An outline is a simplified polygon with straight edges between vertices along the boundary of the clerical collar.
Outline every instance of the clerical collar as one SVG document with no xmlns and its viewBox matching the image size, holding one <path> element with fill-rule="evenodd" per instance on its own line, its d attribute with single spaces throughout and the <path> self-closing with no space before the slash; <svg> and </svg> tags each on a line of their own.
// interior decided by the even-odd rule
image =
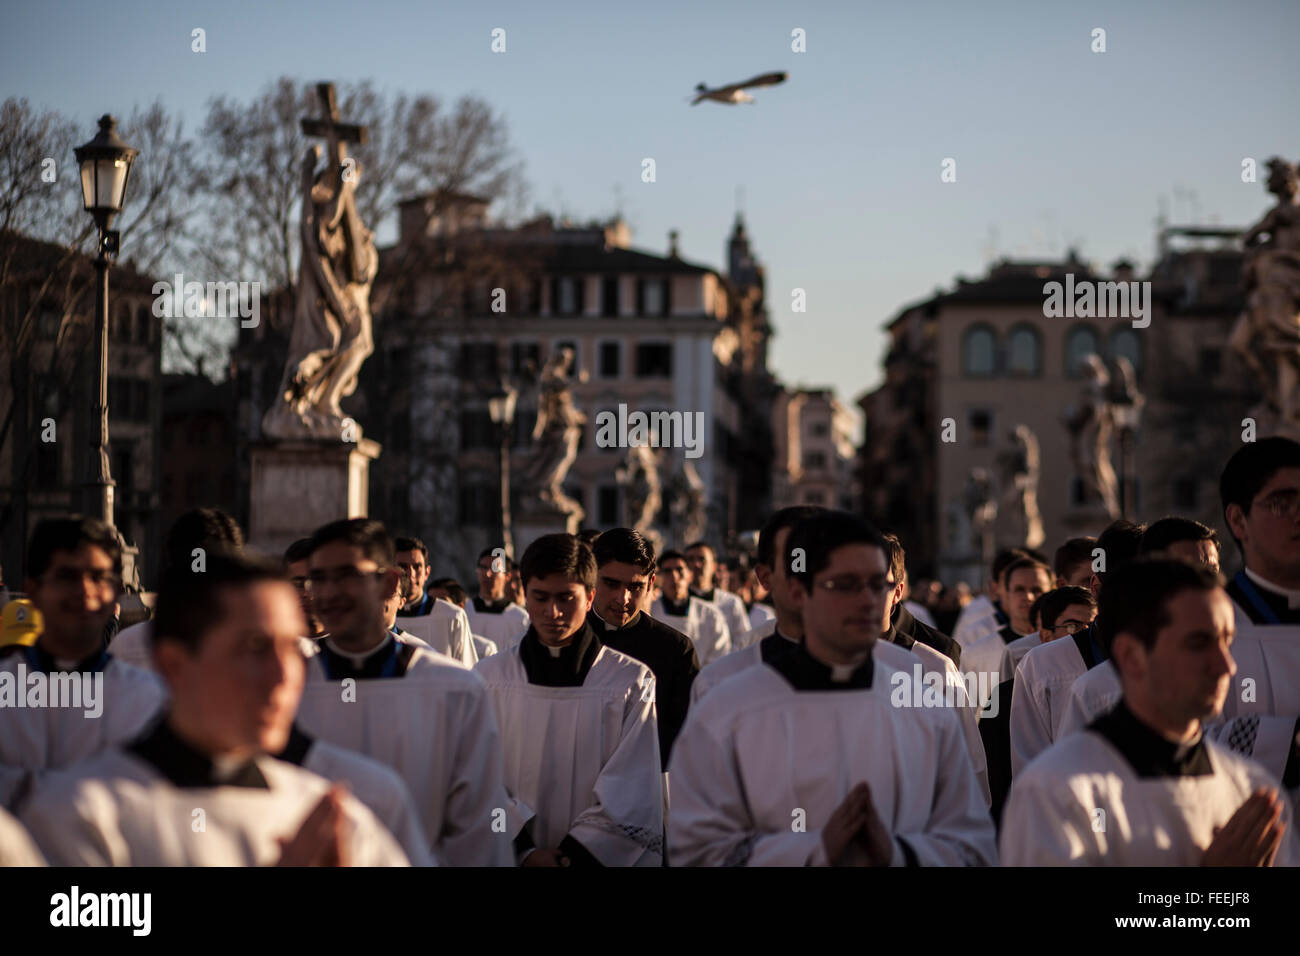
<svg viewBox="0 0 1300 956">
<path fill-rule="evenodd" d="M 868 655 L 865 661 L 855 668 L 850 665 L 828 665 L 814 658 L 807 650 L 806 642 L 801 640 L 797 645 L 791 644 L 785 653 L 776 653 L 768 664 L 780 673 L 793 688 L 798 691 L 861 690 L 870 688 L 874 669 L 872 656 Z"/>
<path fill-rule="evenodd" d="M 1285 588 L 1270 581 L 1246 567 L 1243 572 L 1250 580 L 1260 587 L 1286 599 L 1288 610 L 1294 610 L 1300 607 L 1300 590 Z"/>
<path fill-rule="evenodd" d="M 150 765 L 177 788 L 205 788 L 229 786 L 269 790 L 269 785 L 253 758 L 212 758 L 194 748 L 174 733 L 165 715 L 140 737 L 126 746 L 126 750 Z"/>
<path fill-rule="evenodd" d="M 642 613 L 638 610 L 627 623 L 621 626 L 615 626 L 593 611 L 592 616 L 595 620 L 594 626 L 598 632 L 609 633 L 616 633 L 635 628 L 642 620 Z"/>
<path fill-rule="evenodd" d="M 106 648 L 101 648 L 79 661 L 56 658 L 45 649 L 38 638 L 36 643 L 25 648 L 25 656 L 27 665 L 30 669 L 46 673 L 98 672 L 103 670 L 112 658 Z"/>
<path fill-rule="evenodd" d="M 529 683 L 543 686 L 560 687 L 581 686 L 601 649 L 602 645 L 589 621 L 584 621 L 583 625 L 567 644 L 557 647 L 543 644 L 536 631 L 531 625 L 520 642 L 519 652 Z"/>
<path fill-rule="evenodd" d="M 666 593 L 661 595 L 660 599 L 663 607 L 668 615 L 673 616 L 684 617 L 689 616 L 689 608 L 691 596 L 689 593 L 684 601 L 680 603 L 672 601 Z"/>
<path fill-rule="evenodd" d="M 513 602 L 507 597 L 502 597 L 501 599 L 493 601 L 487 601 L 480 596 L 476 596 L 472 599 L 476 611 L 479 613 L 490 614 L 500 614 L 510 607 Z"/>
<path fill-rule="evenodd" d="M 363 679 L 400 677 L 404 675 L 416 649 L 414 645 L 399 642 L 391 631 L 387 631 L 383 640 L 374 648 L 361 653 L 344 651 L 328 635 L 315 641 L 320 651 L 318 658 L 327 678 L 332 681 L 351 677 Z"/>
<path fill-rule="evenodd" d="M 433 598 L 426 592 L 421 595 L 421 599 L 417 602 L 413 602 L 397 610 L 397 617 L 413 617 L 428 615 Z"/>
<path fill-rule="evenodd" d="M 716 588 L 711 588 L 706 591 L 692 588 L 689 592 L 707 602 L 714 603 L 716 592 Z"/>
<path fill-rule="evenodd" d="M 902 606 L 901 602 L 895 605 L 891 615 L 890 626 L 882 635 L 882 640 L 895 644 L 910 650 L 916 643 L 915 639 L 901 630 L 899 626 L 901 619 Z"/>
<path fill-rule="evenodd" d="M 1187 743 L 1177 743 L 1169 740 L 1141 721 L 1122 700 L 1115 708 L 1095 720 L 1088 728 L 1104 737 L 1130 764 L 1139 777 L 1148 778 L 1210 775 L 1214 772 L 1204 740 L 1203 731 L 1198 731 L 1195 739 Z"/>
</svg>

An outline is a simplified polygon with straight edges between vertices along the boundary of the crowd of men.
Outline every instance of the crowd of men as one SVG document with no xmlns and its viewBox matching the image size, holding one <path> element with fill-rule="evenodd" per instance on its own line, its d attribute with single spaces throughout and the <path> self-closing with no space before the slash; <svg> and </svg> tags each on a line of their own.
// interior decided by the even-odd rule
<svg viewBox="0 0 1300 956">
<path fill-rule="evenodd" d="M 644 536 L 628 528 L 538 537 L 515 562 L 499 547 L 479 554 L 473 596 L 456 579 L 431 577 L 427 546 L 367 518 L 330 522 L 271 564 L 248 551 L 236 522 L 211 508 L 184 515 L 170 531 L 153 617 L 115 633 L 121 553 L 114 531 L 94 519 L 46 520 L 32 532 L 23 589 L 41 624 L 34 638 L 0 647 L 0 864 L 597 866 L 798 865 L 1288 865 L 1300 859 L 1293 821 L 1300 767 L 1300 443 L 1272 437 L 1244 445 L 1223 467 L 1220 498 L 1243 568 L 1224 584 L 1217 533 L 1193 519 L 1169 516 L 1143 526 L 1122 520 L 1044 553 L 1014 548 L 996 556 L 985 593 L 974 597 L 924 583 L 908 601 L 904 542 L 852 514 L 808 506 L 778 510 L 761 530 L 753 573 L 725 562 L 706 542 L 657 554 Z"/>
</svg>

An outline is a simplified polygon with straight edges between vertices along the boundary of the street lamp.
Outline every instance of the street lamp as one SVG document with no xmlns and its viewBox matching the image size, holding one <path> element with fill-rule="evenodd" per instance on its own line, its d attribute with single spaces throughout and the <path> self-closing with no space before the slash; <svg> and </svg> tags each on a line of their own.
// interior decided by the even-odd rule
<svg viewBox="0 0 1300 956">
<path fill-rule="evenodd" d="M 509 449 L 511 437 L 511 427 L 514 419 L 517 391 L 502 379 L 499 385 L 488 397 L 489 416 L 498 429 L 500 438 L 499 450 L 501 531 L 502 546 L 508 557 L 514 558 L 510 509 L 509 465 Z"/>
<path fill-rule="evenodd" d="M 130 172 L 138 151 L 126 145 L 117 135 L 115 118 L 106 114 L 99 119 L 99 131 L 92 140 L 73 151 L 80 168 L 84 207 L 94 218 L 99 234 L 95 264 L 96 280 L 95 356 L 98 370 L 98 391 L 92 410 L 92 421 L 98 421 L 98 427 L 91 429 L 91 455 L 87 469 L 86 498 L 86 514 L 100 518 L 112 528 L 114 483 L 111 476 L 108 452 L 107 380 L 108 270 L 110 256 L 117 255 L 120 235 L 109 227 L 122 208 Z"/>
</svg>

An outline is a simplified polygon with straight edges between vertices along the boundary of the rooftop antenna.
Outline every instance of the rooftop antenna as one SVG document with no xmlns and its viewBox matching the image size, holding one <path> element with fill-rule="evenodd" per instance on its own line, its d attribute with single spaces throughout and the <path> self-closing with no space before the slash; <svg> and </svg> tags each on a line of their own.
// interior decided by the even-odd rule
<svg viewBox="0 0 1300 956">
<path fill-rule="evenodd" d="M 737 185 L 735 189 L 735 211 L 736 219 L 740 219 L 743 213 L 744 199 L 744 185 Z"/>
<path fill-rule="evenodd" d="M 618 220 L 623 218 L 623 191 L 620 183 L 614 183 L 613 188 L 615 207 L 615 216 Z"/>
</svg>

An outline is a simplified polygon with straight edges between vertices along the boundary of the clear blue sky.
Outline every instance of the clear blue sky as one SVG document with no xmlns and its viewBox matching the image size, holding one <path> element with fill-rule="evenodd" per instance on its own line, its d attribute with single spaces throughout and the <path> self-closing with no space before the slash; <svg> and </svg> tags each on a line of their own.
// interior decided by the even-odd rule
<svg viewBox="0 0 1300 956">
<path fill-rule="evenodd" d="M 210 94 L 249 99 L 278 75 L 345 82 L 367 78 L 392 91 L 480 95 L 504 114 L 536 202 L 584 218 L 613 211 L 617 183 L 637 246 L 663 252 L 669 228 L 680 229 L 683 256 L 721 268 L 739 186 L 756 251 L 768 270 L 768 292 L 776 331 L 771 364 L 788 384 L 830 384 L 848 401 L 879 380 L 883 324 L 900 306 L 984 269 L 993 229 L 999 255 L 1059 255 L 1070 241 L 1101 264 L 1123 255 L 1149 262 L 1158 200 L 1178 186 L 1196 190 L 1202 220 L 1246 225 L 1267 207 L 1264 187 L 1240 183 L 1241 158 L 1280 155 L 1300 160 L 1300 2 L 1045 2 L 749 3 L 658 0 L 653 3 L 405 3 L 388 0 L 337 2 L 78 2 L 6 4 L 0 40 L 0 92 L 67 113 L 93 134 L 95 117 L 161 99 L 197 130 Z M 753 106 L 686 105 L 695 83 L 721 84 L 770 70 L 789 70 L 789 83 L 759 92 Z M 808 314 L 791 316 L 791 289 L 807 289 Z M 494 27 L 507 29 L 507 54 L 489 52 Z M 940 162 L 957 159 L 957 183 L 940 183 Z M 207 53 L 190 52 L 192 28 L 207 30 Z M 641 159 L 656 159 L 658 182 L 641 183 Z M 807 30 L 807 53 L 790 51 L 794 27 Z M 1106 29 L 1107 53 L 1089 50 L 1094 27 Z M 1191 218 L 1186 199 L 1169 209 L 1177 221 Z"/>
</svg>

